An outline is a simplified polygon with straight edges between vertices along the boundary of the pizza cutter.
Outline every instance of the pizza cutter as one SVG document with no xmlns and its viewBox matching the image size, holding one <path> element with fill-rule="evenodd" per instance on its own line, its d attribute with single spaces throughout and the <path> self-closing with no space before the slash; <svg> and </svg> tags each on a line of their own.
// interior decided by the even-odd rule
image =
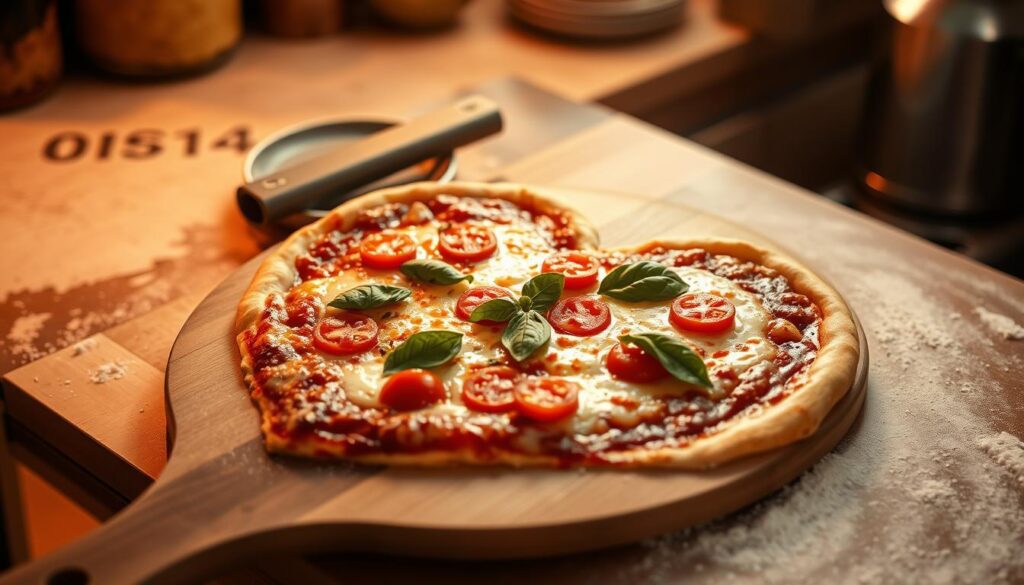
<svg viewBox="0 0 1024 585">
<path fill-rule="evenodd" d="M 403 120 L 386 118 L 374 119 L 333 118 L 302 123 L 282 129 L 263 139 L 250 150 L 243 164 L 243 183 L 252 183 L 283 169 L 321 156 L 333 149 L 362 140 L 376 133 L 403 124 Z M 311 206 L 277 220 L 272 227 L 261 227 L 253 232 L 261 240 L 266 234 L 282 236 L 323 217 L 341 201 L 379 189 L 420 181 L 447 183 L 455 179 L 458 167 L 454 152 L 447 152 L 409 167 L 401 169 L 382 178 L 346 192 L 340 192 Z"/>
<path fill-rule="evenodd" d="M 411 173 L 406 171 L 405 180 L 418 179 L 450 180 L 455 175 L 455 165 L 451 154 L 454 149 L 500 131 L 503 123 L 497 103 L 476 94 L 402 124 L 386 121 L 338 121 L 299 126 L 275 134 L 253 149 L 247 158 L 243 172 L 245 183 L 237 189 L 237 202 L 242 213 L 250 223 L 264 228 L 282 222 L 288 227 L 295 227 L 313 220 L 338 204 L 365 191 L 383 186 L 379 181 L 401 182 L 400 178 L 388 177 L 410 167 L 416 167 Z M 353 141 L 352 136 L 366 136 Z"/>
</svg>

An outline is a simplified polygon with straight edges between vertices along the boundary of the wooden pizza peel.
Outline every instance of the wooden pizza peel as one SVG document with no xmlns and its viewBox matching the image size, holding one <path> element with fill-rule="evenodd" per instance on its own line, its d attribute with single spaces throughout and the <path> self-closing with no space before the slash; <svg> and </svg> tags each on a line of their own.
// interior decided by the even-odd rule
<svg viewBox="0 0 1024 585">
<path fill-rule="evenodd" d="M 706 471 L 561 470 L 464 467 L 441 469 L 375 467 L 268 456 L 262 447 L 257 413 L 242 382 L 233 330 L 236 305 L 263 255 L 240 267 L 204 299 L 184 325 L 171 351 L 166 378 L 171 453 L 165 470 L 152 487 L 113 520 L 80 541 L 3 576 L 0 582 L 58 585 L 93 583 L 177 583 L 204 578 L 229 565 L 262 554 L 368 551 L 451 558 L 506 558 L 548 556 L 618 545 L 702 523 L 750 504 L 786 484 L 831 450 L 855 423 L 864 400 L 869 351 L 859 322 L 860 358 L 854 383 L 814 435 L 795 444 Z M 775 249 L 779 247 L 742 227 L 682 205 L 615 193 L 562 192 L 571 205 L 583 210 L 600 229 L 604 245 L 621 245 L 661 237 L 737 236 Z"/>
</svg>

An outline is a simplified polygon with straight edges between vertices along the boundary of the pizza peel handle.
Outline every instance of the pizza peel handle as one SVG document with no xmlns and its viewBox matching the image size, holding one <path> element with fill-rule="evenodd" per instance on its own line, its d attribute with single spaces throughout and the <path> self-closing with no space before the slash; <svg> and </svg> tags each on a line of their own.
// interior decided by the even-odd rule
<svg viewBox="0 0 1024 585">
<path fill-rule="evenodd" d="M 176 501 L 170 490 L 155 487 L 116 517 L 85 537 L 40 559 L 16 567 L 7 573 L 0 574 L 0 585 L 79 585 L 188 583 L 206 577 L 211 567 L 201 558 L 211 552 L 209 540 L 202 537 L 201 527 L 193 525 L 188 512 L 182 517 L 175 513 Z"/>
</svg>

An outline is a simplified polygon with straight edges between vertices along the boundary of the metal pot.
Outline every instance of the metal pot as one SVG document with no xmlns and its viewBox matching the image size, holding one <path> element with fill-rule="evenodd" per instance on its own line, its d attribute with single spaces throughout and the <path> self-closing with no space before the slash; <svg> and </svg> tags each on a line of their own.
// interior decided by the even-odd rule
<svg viewBox="0 0 1024 585">
<path fill-rule="evenodd" d="M 857 171 L 863 191 L 888 203 L 922 212 L 956 215 L 981 215 L 1024 208 L 1024 0 L 884 0 L 889 30 L 872 73 Z"/>
</svg>

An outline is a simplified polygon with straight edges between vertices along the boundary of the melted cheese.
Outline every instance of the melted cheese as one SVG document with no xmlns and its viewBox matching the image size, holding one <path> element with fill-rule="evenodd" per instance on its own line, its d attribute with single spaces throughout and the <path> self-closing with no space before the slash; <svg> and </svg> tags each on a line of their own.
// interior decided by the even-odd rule
<svg viewBox="0 0 1024 585">
<path fill-rule="evenodd" d="M 615 379 L 608 375 L 604 363 L 607 354 L 617 342 L 618 336 L 624 333 L 653 332 L 682 337 L 693 347 L 702 348 L 706 354 L 705 361 L 712 372 L 717 367 L 729 367 L 738 375 L 761 361 L 773 358 L 777 348 L 762 336 L 771 317 L 754 295 L 739 288 L 731 281 L 698 269 L 680 267 L 677 271 L 693 292 L 710 292 L 730 298 L 736 308 L 735 328 L 719 336 L 682 332 L 669 323 L 669 301 L 660 302 L 630 303 L 605 298 L 612 312 L 612 324 L 603 333 L 590 337 L 577 337 L 555 334 L 549 353 L 544 359 L 550 372 L 576 382 L 584 388 L 575 422 L 577 431 L 594 428 L 603 416 L 614 418 L 618 423 L 628 427 L 644 409 L 655 407 L 657 403 L 652 398 L 667 395 L 678 395 L 682 383 L 669 376 L 655 383 L 638 385 Z M 640 404 L 634 411 L 622 405 L 634 401 Z M 722 380 L 712 376 L 713 383 L 724 390 Z M 720 358 L 709 357 L 716 352 L 729 352 Z"/>
<path fill-rule="evenodd" d="M 737 287 L 732 281 L 699 269 L 684 267 L 675 269 L 693 292 L 711 292 L 729 298 L 736 307 L 735 328 L 721 335 L 705 335 L 681 332 L 670 324 L 668 317 L 670 302 L 627 303 L 603 297 L 612 310 L 612 323 L 606 330 L 592 337 L 574 337 L 554 332 L 546 353 L 535 356 L 551 374 L 562 376 L 581 385 L 579 413 L 564 423 L 567 431 L 585 434 L 606 431 L 609 420 L 620 426 L 632 426 L 644 412 L 659 406 L 658 396 L 678 394 L 683 383 L 670 376 L 654 384 L 636 385 L 611 378 L 605 369 L 604 359 L 622 333 L 655 332 L 684 337 L 692 346 L 704 349 L 709 372 L 730 367 L 737 375 L 764 360 L 770 360 L 779 349 L 763 336 L 771 317 L 756 296 Z M 498 285 L 519 293 L 523 282 L 540 273 L 543 260 L 555 252 L 530 224 L 491 224 L 500 244 L 496 255 L 473 266 L 474 283 L 440 286 L 411 282 L 397 271 L 381 271 L 362 268 L 352 269 L 331 278 L 312 280 L 299 285 L 300 294 L 319 297 L 325 304 L 347 289 L 369 282 L 406 286 L 416 290 L 413 299 L 402 304 L 365 312 L 378 321 L 380 346 L 388 350 L 410 334 L 425 330 L 449 330 L 464 333 L 462 352 L 448 364 L 434 370 L 446 383 L 448 401 L 431 407 L 436 410 L 470 415 L 460 400 L 461 381 L 472 366 L 496 363 L 503 357 L 500 342 L 502 326 L 480 326 L 463 321 L 454 315 L 456 300 L 468 287 L 484 285 Z M 372 351 L 358 356 L 338 358 L 324 354 L 324 360 L 336 360 L 342 371 L 342 385 L 349 400 L 362 407 L 380 406 L 377 397 L 383 381 L 383 351 Z M 421 243 L 419 257 L 436 257 L 437 224 L 428 224 L 403 229 Z M 595 293 L 596 285 L 589 290 L 564 292 L 563 297 Z M 723 380 L 712 375 L 713 382 L 727 392 Z"/>
</svg>

